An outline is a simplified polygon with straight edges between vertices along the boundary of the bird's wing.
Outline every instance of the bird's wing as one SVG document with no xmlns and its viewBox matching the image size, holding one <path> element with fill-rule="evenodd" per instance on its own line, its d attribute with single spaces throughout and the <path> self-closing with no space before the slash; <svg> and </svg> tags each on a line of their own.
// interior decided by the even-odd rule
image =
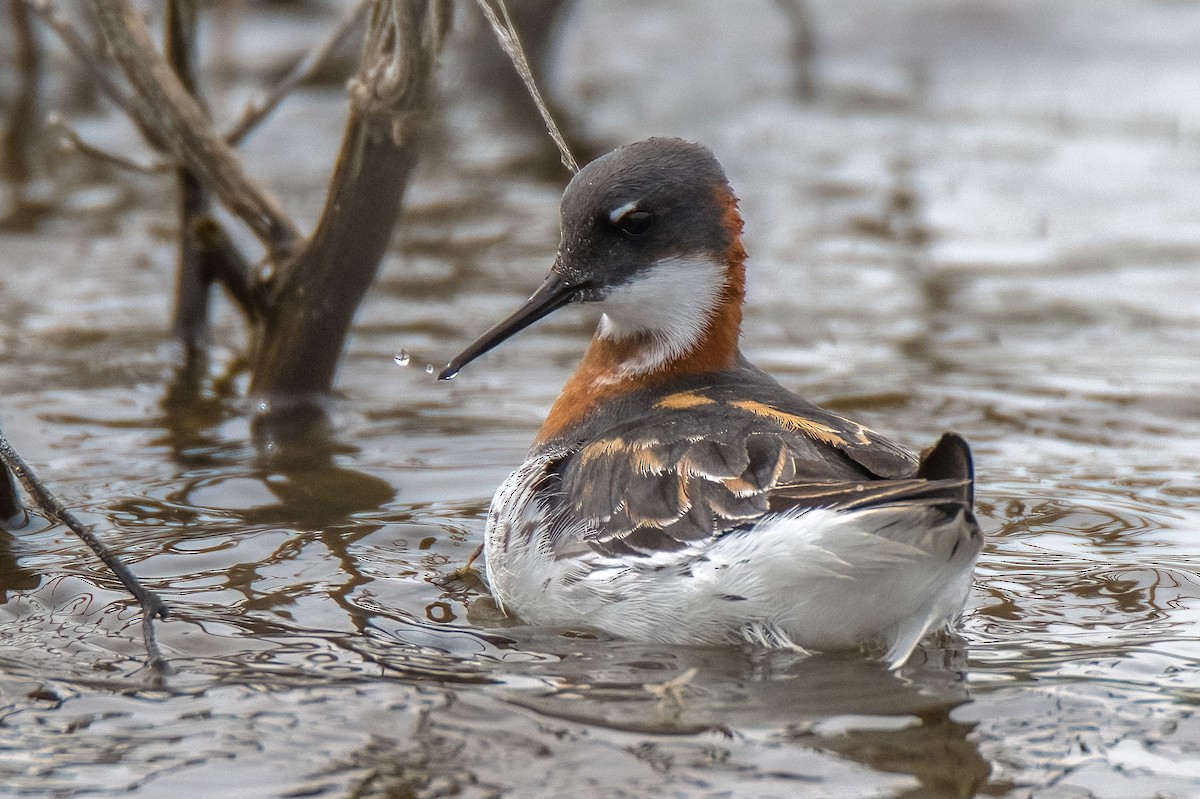
<svg viewBox="0 0 1200 799">
<path fill-rule="evenodd" d="M 951 475 L 920 475 L 917 457 L 855 423 L 825 412 L 816 417 L 778 410 L 763 403 L 713 403 L 691 405 L 687 418 L 666 413 L 632 419 L 572 452 L 552 469 L 558 482 L 554 497 L 564 515 L 583 520 L 584 541 L 562 542 L 564 553 L 581 544 L 606 555 L 644 555 L 681 549 L 695 542 L 747 525 L 770 512 L 808 508 L 861 508 L 890 502 L 939 500 L 961 496 L 964 477 Z M 904 475 L 892 479 L 875 474 L 864 462 L 880 461 Z M 871 458 L 872 449 L 881 449 L 884 454 Z"/>
</svg>

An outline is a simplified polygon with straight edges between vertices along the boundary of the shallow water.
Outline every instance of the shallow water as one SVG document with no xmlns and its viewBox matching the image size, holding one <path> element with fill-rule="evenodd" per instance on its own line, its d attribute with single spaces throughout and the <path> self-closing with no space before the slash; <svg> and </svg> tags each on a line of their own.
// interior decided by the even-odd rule
<svg viewBox="0 0 1200 799">
<path fill-rule="evenodd" d="M 980 519 L 989 537 L 957 645 L 929 645 L 897 676 L 861 658 L 642 646 L 577 632 L 507 626 L 482 600 L 438 585 L 480 542 L 489 496 L 524 451 L 595 324 L 583 309 L 556 315 L 442 385 L 427 373 L 533 290 L 554 256 L 559 186 L 528 171 L 529 140 L 485 97 L 462 89 L 410 194 L 410 213 L 349 345 L 332 411 L 340 447 L 331 465 L 281 474 L 258 463 L 243 405 L 228 398 L 183 424 L 162 411 L 172 270 L 170 196 L 159 182 L 58 165 L 53 210 L 33 232 L 0 234 L 0 422 L 15 446 L 173 608 L 157 632 L 174 672 L 160 682 L 144 668 L 138 609 L 68 531 L 39 521 L 0 542 L 0 796 L 440 796 L 1183 797 L 1200 795 L 1200 448 L 1200 115 L 1200 8 L 1181 3 L 813 3 L 820 45 L 815 102 L 792 99 L 785 28 L 773 3 L 650 6 L 630 1 L 576 9 L 564 32 L 552 91 L 600 146 L 663 132 L 704 140 L 717 151 L 743 201 L 751 282 L 744 351 L 789 387 L 917 448 L 953 428 L 973 442 L 978 466 Z M 341 117 L 338 89 L 301 91 L 248 145 L 248 161 L 302 221 L 314 217 Z M 251 22 L 225 55 L 265 69 L 289 48 L 260 45 L 315 36 L 321 17 L 285 16 Z M 218 367 L 234 360 L 243 332 L 226 308 L 216 338 Z M 101 140 L 122 142 L 121 127 L 81 114 L 79 126 Z M 217 110 L 232 116 L 246 88 L 221 88 Z M 696 670 L 674 699 L 648 689 Z"/>
</svg>

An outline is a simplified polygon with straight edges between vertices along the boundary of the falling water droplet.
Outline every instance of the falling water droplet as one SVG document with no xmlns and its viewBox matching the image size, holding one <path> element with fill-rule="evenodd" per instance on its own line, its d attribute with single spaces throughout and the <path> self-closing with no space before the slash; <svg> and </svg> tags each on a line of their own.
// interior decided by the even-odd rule
<svg viewBox="0 0 1200 799">
<path fill-rule="evenodd" d="M 425 370 L 427 374 L 433 374 L 434 372 L 434 365 L 430 364 L 426 366 Z"/>
<path fill-rule="evenodd" d="M 394 362 L 399 366 L 406 366 L 410 363 L 411 357 L 407 350 L 401 349 L 393 357 Z"/>
</svg>

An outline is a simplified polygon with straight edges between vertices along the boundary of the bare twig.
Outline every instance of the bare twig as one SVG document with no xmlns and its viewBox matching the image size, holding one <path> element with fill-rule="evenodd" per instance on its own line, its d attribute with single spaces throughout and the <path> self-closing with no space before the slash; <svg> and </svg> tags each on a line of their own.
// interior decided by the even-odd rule
<svg viewBox="0 0 1200 799">
<path fill-rule="evenodd" d="M 150 121 L 168 151 L 179 164 L 187 166 L 201 183 L 214 192 L 226 207 L 246 224 L 267 248 L 276 262 L 283 262 L 296 250 L 301 239 L 299 231 L 272 196 L 248 175 L 235 153 L 213 129 L 207 115 L 154 45 L 144 20 L 129 0 L 94 0 L 96 16 L 116 59 L 128 79 L 150 110 Z"/>
<path fill-rule="evenodd" d="M 61 115 L 56 112 L 50 112 L 46 118 L 46 124 L 49 131 L 58 135 L 62 148 L 68 150 L 73 150 L 100 161 L 111 164 L 123 170 L 145 174 L 160 174 L 171 168 L 171 164 L 164 161 L 139 162 L 89 143 L 76 131 L 71 127 Z"/>
<path fill-rule="evenodd" d="M 168 605 L 154 592 L 145 588 L 127 566 L 100 541 L 45 485 L 4 436 L 0 433 L 0 461 L 13 473 L 40 508 L 53 518 L 66 526 L 90 548 L 108 567 L 140 604 L 144 613 L 143 632 L 151 663 L 157 667 L 162 667 L 164 663 L 156 643 L 152 626 L 153 618 L 166 619 L 169 612 Z"/>
<path fill-rule="evenodd" d="M 91 74 L 104 94 L 113 102 L 120 107 L 150 145 L 160 150 L 165 150 L 157 131 L 150 121 L 150 111 L 140 99 L 126 91 L 110 74 L 107 66 L 98 56 L 95 50 L 84 37 L 55 6 L 51 0 L 24 0 L 25 4 L 54 32 L 72 54 Z"/>
<path fill-rule="evenodd" d="M 579 167 L 537 86 L 529 63 L 503 0 L 496 0 L 503 15 L 503 21 L 492 6 L 492 0 L 476 0 L 476 4 L 485 16 L 494 32 L 500 45 L 509 57 L 522 81 L 525 85 L 541 116 L 549 134 L 559 150 L 563 165 L 573 173 L 578 173 Z"/>
<path fill-rule="evenodd" d="M 357 0 L 323 42 L 300 58 L 285 77 L 264 97 L 246 107 L 241 117 L 224 136 L 226 142 L 236 147 L 262 120 L 266 118 L 297 85 L 310 77 L 313 73 L 361 22 L 372 0 Z"/>
</svg>

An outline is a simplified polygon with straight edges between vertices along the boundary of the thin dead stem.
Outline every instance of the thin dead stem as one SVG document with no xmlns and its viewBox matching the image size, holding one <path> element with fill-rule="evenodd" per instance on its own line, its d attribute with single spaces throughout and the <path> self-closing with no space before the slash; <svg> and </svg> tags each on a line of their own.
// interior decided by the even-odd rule
<svg viewBox="0 0 1200 799">
<path fill-rule="evenodd" d="M 227 143 L 235 147 L 264 120 L 296 86 L 309 78 L 328 58 L 331 52 L 343 43 L 347 37 L 361 22 L 373 0 L 357 0 L 323 42 L 299 59 L 286 76 L 264 97 L 257 102 L 248 104 L 241 117 L 224 136 Z"/>
<path fill-rule="evenodd" d="M 65 525 L 97 555 L 141 605 L 144 613 L 143 632 L 151 664 L 158 668 L 163 668 L 165 663 L 157 646 L 152 627 L 152 620 L 168 618 L 169 609 L 165 602 L 154 592 L 145 588 L 123 562 L 96 537 L 92 530 L 81 522 L 46 486 L 4 436 L 0 433 L 0 460 L 13 474 L 41 509 L 52 518 Z"/>
<path fill-rule="evenodd" d="M 579 167 L 537 86 L 529 63 L 505 4 L 503 0 L 495 0 L 503 17 L 503 21 L 492 5 L 492 0 L 476 0 L 476 4 L 485 16 L 494 32 L 501 47 L 509 57 L 536 106 L 550 136 L 559 150 L 563 165 L 573 173 L 578 173 Z"/>
<path fill-rule="evenodd" d="M 161 174 L 170 169 L 173 165 L 164 161 L 139 162 L 89 143 L 76 131 L 71 127 L 61 115 L 56 112 L 50 112 L 46 118 L 47 130 L 59 137 L 61 149 L 68 151 L 75 151 L 102 162 L 107 163 L 127 171 L 144 174 Z"/>
<path fill-rule="evenodd" d="M 83 34 L 59 11 L 51 0 L 24 0 L 27 7 L 49 27 L 95 80 L 102 93 L 123 111 L 149 144 L 157 149 L 164 149 L 155 127 L 150 120 L 150 110 L 139 98 L 126 91 L 109 73 L 108 66 L 98 55 L 95 49 L 86 40 Z"/>
</svg>

